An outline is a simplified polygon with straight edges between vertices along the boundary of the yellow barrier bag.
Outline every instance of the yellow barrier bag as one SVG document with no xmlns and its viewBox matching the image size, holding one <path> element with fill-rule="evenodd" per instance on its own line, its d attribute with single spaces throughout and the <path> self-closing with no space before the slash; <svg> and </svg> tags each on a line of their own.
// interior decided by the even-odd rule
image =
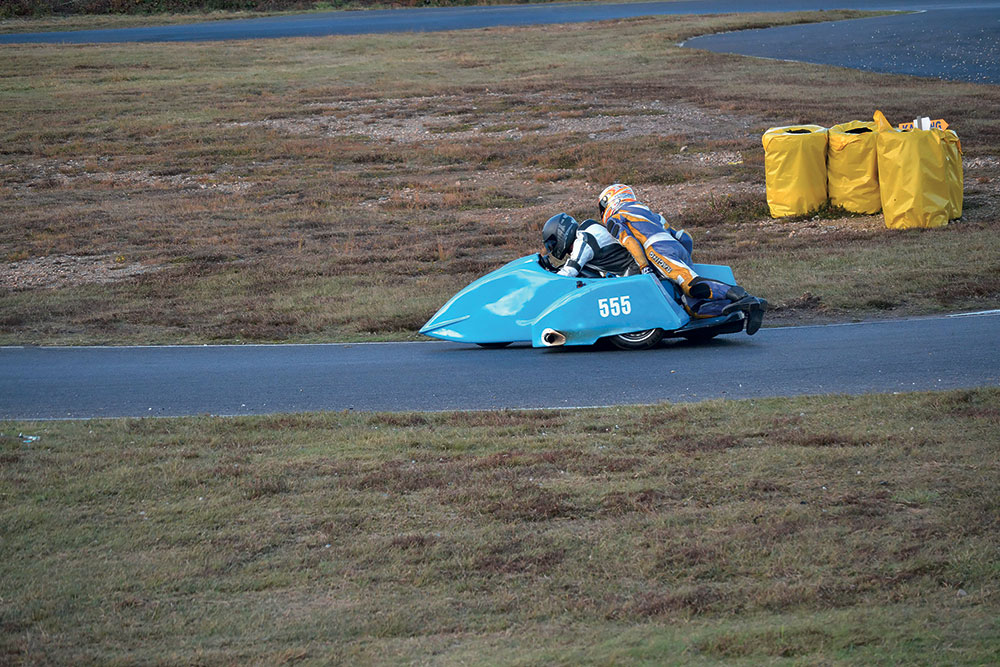
<svg viewBox="0 0 1000 667">
<path fill-rule="evenodd" d="M 886 227 L 895 229 L 944 227 L 951 220 L 962 216 L 963 180 L 961 144 L 955 131 L 938 129 L 898 131 L 890 126 L 878 110 L 875 116 L 877 131 L 877 158 L 882 204 Z"/>
<path fill-rule="evenodd" d="M 827 176 L 829 197 L 832 205 L 841 207 L 853 213 L 872 214 L 876 213 L 882 208 L 878 177 L 876 145 L 876 126 L 874 122 L 853 121 L 830 127 L 827 157 Z"/>
<path fill-rule="evenodd" d="M 804 125 L 772 128 L 763 133 L 762 141 L 765 152 L 765 175 L 767 199 L 772 217 L 803 215 L 814 211 L 824 204 L 827 198 L 826 160 L 828 134 L 826 129 L 817 125 Z"/>
<path fill-rule="evenodd" d="M 961 143 L 956 133 L 952 130 L 946 130 L 941 133 L 945 140 L 942 145 L 942 150 L 947 167 L 946 178 L 948 183 L 949 197 L 949 220 L 961 218 L 963 213 L 964 179 Z"/>
</svg>

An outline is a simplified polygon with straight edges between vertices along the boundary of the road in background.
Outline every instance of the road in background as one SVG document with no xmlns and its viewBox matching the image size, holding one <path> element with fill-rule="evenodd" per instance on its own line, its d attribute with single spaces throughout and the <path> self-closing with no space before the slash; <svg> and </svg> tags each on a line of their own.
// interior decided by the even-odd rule
<svg viewBox="0 0 1000 667">
<path fill-rule="evenodd" d="M 569 407 L 841 393 L 902 392 L 1000 386 L 1000 311 L 989 314 L 823 326 L 762 329 L 756 336 L 724 336 L 703 345 L 673 340 L 654 350 L 638 352 L 570 348 L 551 351 L 518 346 L 496 351 L 447 343 L 408 343 L 246 346 L 0 348 L 0 419 L 172 416 L 205 414 L 240 415 L 333 410 L 383 411 Z"/>
<path fill-rule="evenodd" d="M 492 27 L 584 22 L 661 15 L 763 12 L 816 11 L 836 9 L 891 10 L 907 11 L 944 8 L 957 11 L 973 8 L 1000 8 L 999 0 L 940 0 L 936 1 L 876 0 L 870 3 L 851 0 L 763 0 L 751 4 L 743 0 L 682 0 L 675 2 L 596 3 L 545 3 L 522 5 L 478 6 L 326 12 L 247 19 L 220 20 L 193 24 L 130 28 L 0 35 L 0 43 L 48 42 L 53 43 L 89 43 L 145 41 L 210 41 L 236 39 L 272 38 L 422 31 L 436 31 Z"/>
<path fill-rule="evenodd" d="M 897 15 L 866 19 L 779 27 L 700 36 L 687 41 L 683 46 L 717 52 L 839 66 L 875 72 L 904 74 L 981 83 L 1000 84 L 1000 7 L 935 9 L 915 14 Z"/>
<path fill-rule="evenodd" d="M 841 9 L 928 11 L 878 20 L 866 20 L 786 28 L 711 36 L 689 40 L 688 46 L 716 51 L 844 66 L 881 72 L 911 74 L 977 82 L 1000 83 L 1000 0 L 878 0 L 874 2 L 811 0 L 762 0 L 751 5 L 743 0 L 682 0 L 677 2 L 593 3 L 547 3 L 522 5 L 455 7 L 327 12 L 248 19 L 221 20 L 194 24 L 113 29 L 0 35 L 0 43 L 95 43 L 207 41 L 433 31 L 581 22 L 676 14 L 733 13 Z"/>
</svg>

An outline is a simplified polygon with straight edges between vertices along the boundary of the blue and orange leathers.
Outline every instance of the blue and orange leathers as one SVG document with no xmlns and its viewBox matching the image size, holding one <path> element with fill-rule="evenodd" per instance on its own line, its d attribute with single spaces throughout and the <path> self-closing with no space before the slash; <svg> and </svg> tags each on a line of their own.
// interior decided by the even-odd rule
<svg viewBox="0 0 1000 667">
<path fill-rule="evenodd" d="M 633 256 L 640 267 L 651 266 L 661 277 L 678 285 L 683 293 L 683 304 L 691 314 L 700 317 L 713 317 L 719 315 L 724 307 L 732 302 L 726 296 L 732 285 L 699 276 L 691 267 L 692 262 L 690 237 L 686 232 L 673 230 L 663 218 L 643 204 L 634 201 L 625 203 L 615 209 L 611 207 L 606 209 L 603 222 L 608 230 Z"/>
</svg>

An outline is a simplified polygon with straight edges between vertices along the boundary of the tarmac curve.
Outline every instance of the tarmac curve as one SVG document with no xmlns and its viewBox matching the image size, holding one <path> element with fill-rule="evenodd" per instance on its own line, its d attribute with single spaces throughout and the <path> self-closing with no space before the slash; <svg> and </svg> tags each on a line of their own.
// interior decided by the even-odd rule
<svg viewBox="0 0 1000 667">
<path fill-rule="evenodd" d="M 687 46 L 721 52 L 835 65 L 888 73 L 910 74 L 985 83 L 1000 83 L 1000 0 L 877 0 L 873 2 L 839 0 L 832 6 L 841 9 L 885 10 L 919 12 L 877 19 L 833 22 L 713 35 L 688 40 Z M 208 41 L 470 29 L 490 27 L 585 22 L 647 16 L 678 14 L 734 13 L 747 12 L 746 0 L 682 0 L 674 2 L 589 3 L 539 3 L 533 4 L 323 12 L 252 19 L 224 20 L 183 25 L 0 35 L 0 45 L 14 43 L 98 43 Z M 822 11 L 832 8 L 827 0 L 762 0 L 751 7 L 756 12 Z"/>
<path fill-rule="evenodd" d="M 688 40 L 682 46 L 716 52 L 838 66 L 874 72 L 904 74 L 978 83 L 1000 84 L 1000 4 L 990 7 L 968 7 L 924 10 L 917 13 L 844 21 L 778 27 L 701 36 Z"/>
<path fill-rule="evenodd" d="M 181 416 L 207 414 L 232 416 L 315 411 L 419 411 L 583 407 L 823 394 L 885 393 L 1000 386 L 1000 314 L 1000 310 L 969 314 L 822 326 L 764 328 L 754 336 L 730 335 L 700 344 L 672 340 L 648 352 L 578 348 L 542 350 L 519 346 L 496 350 L 439 342 L 307 345 L 108 347 L 0 347 L 0 420 L 14 420 Z"/>
</svg>

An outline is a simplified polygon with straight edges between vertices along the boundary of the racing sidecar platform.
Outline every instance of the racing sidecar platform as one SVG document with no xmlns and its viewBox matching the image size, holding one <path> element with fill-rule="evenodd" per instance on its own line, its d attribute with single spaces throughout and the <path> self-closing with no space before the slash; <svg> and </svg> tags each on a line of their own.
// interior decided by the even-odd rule
<svg viewBox="0 0 1000 667">
<path fill-rule="evenodd" d="M 517 259 L 471 283 L 455 295 L 421 328 L 420 333 L 435 338 L 498 348 L 516 342 L 529 342 L 535 347 L 552 347 L 566 345 L 591 345 L 606 337 L 621 348 L 642 348 L 655 346 L 664 336 L 705 340 L 716 335 L 743 331 L 745 321 L 742 311 L 707 319 L 692 319 L 678 301 L 675 286 L 648 274 L 625 277 L 576 278 L 557 275 L 543 266 L 539 254 Z M 700 275 L 731 284 L 737 284 L 729 266 L 694 264 L 693 268 Z"/>
</svg>

